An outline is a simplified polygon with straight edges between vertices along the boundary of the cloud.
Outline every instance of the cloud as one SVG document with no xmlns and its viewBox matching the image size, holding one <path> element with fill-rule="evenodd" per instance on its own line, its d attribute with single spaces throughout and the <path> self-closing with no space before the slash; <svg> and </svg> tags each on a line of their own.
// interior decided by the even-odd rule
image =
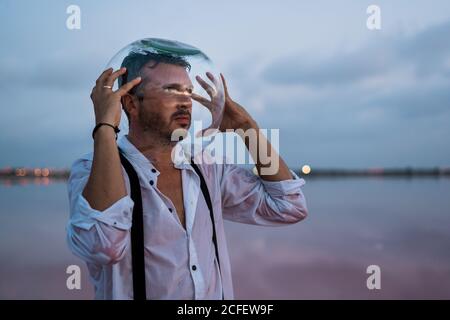
<svg viewBox="0 0 450 320">
<path fill-rule="evenodd" d="M 450 33 L 450 21 L 428 28 L 412 36 L 406 36 L 399 34 L 389 37 L 380 36 L 368 44 L 352 52 L 343 52 L 319 59 L 299 55 L 282 58 L 272 62 L 261 74 L 268 83 L 280 85 L 300 85 L 319 86 L 332 85 L 339 86 L 353 84 L 371 77 L 387 73 L 394 69 L 400 69 L 412 65 L 417 73 L 417 76 L 422 77 L 437 73 L 440 74 L 449 72 L 450 44 L 447 40 Z"/>
<path fill-rule="evenodd" d="M 273 64 L 269 65 L 262 75 L 265 80 L 273 84 L 284 85 L 301 84 L 317 86 L 340 84 L 359 81 L 367 77 L 376 75 L 383 71 L 385 67 L 393 58 L 388 53 L 378 49 L 376 54 L 374 50 L 368 49 L 364 51 L 355 53 L 341 54 L 322 61 L 317 61 L 310 58 L 294 57 L 290 57 L 276 61 Z"/>
<path fill-rule="evenodd" d="M 5 57 L 0 60 L 0 68 L 2 71 L 2 77 L 0 77 L 0 88 L 5 89 L 32 89 L 36 88 L 41 89 L 52 89 L 58 91 L 76 90 L 85 88 L 94 85 L 99 72 L 98 67 L 102 61 L 100 57 L 85 55 L 80 57 L 76 57 L 69 54 L 65 55 L 59 55 L 53 54 L 48 56 L 38 57 Z"/>
<path fill-rule="evenodd" d="M 415 65 L 418 76 L 425 76 L 436 73 L 440 74 L 450 72 L 450 67 L 448 64 L 448 60 L 450 57 L 450 42 L 447 40 L 450 35 L 450 21 L 428 28 L 414 36 L 408 38 L 402 41 L 399 40 L 396 48 L 397 59 L 411 62 Z"/>
<path fill-rule="evenodd" d="M 193 18 L 198 11 L 196 5 L 176 14 L 171 6 L 158 6 L 154 19 L 136 19 L 149 16 L 137 5 L 125 14 L 136 23 L 119 27 L 110 19 L 123 17 L 123 11 L 118 2 L 105 12 L 102 6 L 81 3 L 84 18 L 81 32 L 70 32 L 65 27 L 65 5 L 49 7 L 48 18 L 41 21 L 41 15 L 35 12 L 21 14 L 21 6 L 2 14 L 6 24 L 12 28 L 0 30 L 6 42 L 14 45 L 0 48 L 0 85 L 5 113 L 0 119 L 0 146 L 17 151 L 17 155 L 8 156 L 8 163 L 21 162 L 26 158 L 31 162 L 41 148 L 53 145 L 64 147 L 61 141 L 72 141 L 79 148 L 91 148 L 89 135 L 93 119 L 90 91 L 110 55 L 130 41 L 149 35 L 176 39 L 199 45 L 223 66 L 232 97 L 246 108 L 263 128 L 280 128 L 282 155 L 290 165 L 308 161 L 311 165 L 362 166 L 373 164 L 399 165 L 406 164 L 431 165 L 449 163 L 450 154 L 442 137 L 450 135 L 449 87 L 450 83 L 450 43 L 446 41 L 450 32 L 450 21 L 431 26 L 435 21 L 446 18 L 420 12 L 418 20 L 425 29 L 407 36 L 391 27 L 376 34 L 354 26 L 361 23 L 355 15 L 363 6 L 350 4 L 340 11 L 343 16 L 334 15 L 326 26 L 320 23 L 323 3 L 294 14 L 297 3 L 283 9 L 277 17 L 273 16 L 273 6 L 257 7 L 266 15 L 260 15 L 249 28 L 247 20 L 253 6 L 243 7 L 239 17 L 230 25 L 223 16 L 207 15 L 219 28 L 205 28 L 205 19 L 191 19 L 187 25 L 184 17 Z M 39 154 L 40 159 L 57 159 L 61 151 L 49 148 L 47 154 Z M 287 30 L 293 30 L 300 41 L 293 41 Z M 401 23 L 400 19 L 392 19 L 390 26 Z M 207 10 L 216 10 L 216 6 L 202 7 Z M 86 135 L 86 140 L 77 139 L 81 133 Z M 350 42 L 352 50 L 345 49 L 345 44 Z M 232 7 L 226 6 L 227 13 L 232 14 Z M 306 19 L 312 12 L 314 19 Z M 273 17 L 271 25 L 266 18 Z M 419 9 L 410 7 L 416 14 Z"/>
<path fill-rule="evenodd" d="M 450 154 L 442 137 L 450 135 L 450 76 L 450 45 L 443 43 L 450 33 L 450 20 L 408 36 L 398 33 L 388 37 L 381 37 L 371 43 L 351 52 L 340 51 L 325 58 L 314 57 L 315 52 L 304 52 L 295 56 L 269 61 L 258 71 L 244 77 L 236 77 L 243 105 L 247 107 L 264 128 L 280 128 L 281 151 L 290 164 L 308 163 L 321 166 L 363 166 L 444 165 L 450 161 Z M 255 96 L 263 107 L 260 112 L 254 112 Z"/>
</svg>

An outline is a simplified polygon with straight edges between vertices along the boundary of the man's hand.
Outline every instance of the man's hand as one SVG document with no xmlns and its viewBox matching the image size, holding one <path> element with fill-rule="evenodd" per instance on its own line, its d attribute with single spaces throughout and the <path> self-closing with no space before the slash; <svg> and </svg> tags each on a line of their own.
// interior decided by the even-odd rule
<svg viewBox="0 0 450 320">
<path fill-rule="evenodd" d="M 232 130 L 241 129 L 246 130 L 250 128 L 257 128 L 256 122 L 244 108 L 238 103 L 233 100 L 230 96 L 228 92 L 227 85 L 223 74 L 220 74 L 223 83 L 225 95 L 225 104 L 224 113 L 222 121 L 220 128 L 221 131 L 225 131 L 227 129 L 234 129 Z"/>
<path fill-rule="evenodd" d="M 213 118 L 213 123 L 218 121 L 215 115 L 219 113 L 215 110 L 214 97 L 220 89 L 223 84 L 223 88 L 225 100 L 223 113 L 220 113 L 220 122 L 215 128 L 219 128 L 221 132 L 231 129 L 241 136 L 248 150 L 254 161 L 258 173 L 262 179 L 272 181 L 279 181 L 292 179 L 293 177 L 284 161 L 273 148 L 269 141 L 260 131 L 256 122 L 244 108 L 239 104 L 230 98 L 224 76 L 221 74 L 222 83 L 220 83 L 214 78 L 212 74 L 207 73 L 207 77 L 211 80 L 215 87 L 212 87 L 197 75 L 197 80 L 210 96 L 211 101 L 193 93 L 192 98 L 205 106 L 211 111 Z M 249 139 L 244 139 L 245 131 L 251 129 L 256 133 L 256 148 L 251 147 Z M 261 159 L 260 148 L 268 153 L 264 155 L 264 159 Z M 270 161 L 260 161 L 268 159 Z"/>
<path fill-rule="evenodd" d="M 111 67 L 103 72 L 97 80 L 95 86 L 92 91 L 91 96 L 94 106 L 96 124 L 102 122 L 111 124 L 115 126 L 118 126 L 120 122 L 121 112 L 121 97 L 128 93 L 131 89 L 141 81 L 140 76 L 127 83 L 116 91 L 112 90 L 115 80 L 126 72 L 126 68 L 122 68 L 114 72 Z"/>
<path fill-rule="evenodd" d="M 102 131 L 101 129 L 95 134 L 93 160 L 90 175 L 83 191 L 83 195 L 93 209 L 102 211 L 109 207 L 120 199 L 127 195 L 127 191 L 122 173 L 122 167 L 116 142 L 112 130 Z M 139 77 L 124 85 L 115 92 L 111 89 L 116 79 L 127 71 L 123 68 L 113 72 L 111 68 L 104 71 L 97 81 L 95 86 L 92 91 L 91 96 L 94 106 L 96 120 L 96 124 L 101 122 L 110 124 L 116 126 L 120 124 L 121 111 L 120 100 L 129 90 L 141 81 Z"/>
<path fill-rule="evenodd" d="M 224 76 L 220 74 L 222 82 L 221 84 L 211 73 L 207 72 L 206 74 L 213 84 L 214 87 L 210 85 L 200 77 L 198 75 L 196 79 L 209 95 L 211 100 L 206 99 L 201 96 L 194 93 L 190 96 L 197 101 L 209 109 L 212 115 L 212 125 L 203 131 L 213 128 L 217 128 L 224 133 L 228 129 L 242 129 L 244 130 L 256 127 L 256 123 L 245 109 L 236 102 L 232 100 L 228 92 L 228 91 Z M 224 105 L 223 111 L 221 103 Z"/>
</svg>

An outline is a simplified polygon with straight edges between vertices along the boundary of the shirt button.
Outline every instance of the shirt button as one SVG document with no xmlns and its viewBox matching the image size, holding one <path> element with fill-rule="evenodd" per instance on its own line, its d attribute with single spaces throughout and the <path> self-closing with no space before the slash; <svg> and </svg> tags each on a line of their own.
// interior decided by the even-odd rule
<svg viewBox="0 0 450 320">
<path fill-rule="evenodd" d="M 153 168 L 150 170 L 154 173 L 156 173 L 156 169 Z"/>
<path fill-rule="evenodd" d="M 153 186 L 154 185 L 154 181 L 152 180 L 151 179 L 149 183 L 151 183 L 149 184 Z"/>
<path fill-rule="evenodd" d="M 197 268 L 196 265 L 193 265 L 192 268 L 193 271 L 196 271 Z"/>
</svg>

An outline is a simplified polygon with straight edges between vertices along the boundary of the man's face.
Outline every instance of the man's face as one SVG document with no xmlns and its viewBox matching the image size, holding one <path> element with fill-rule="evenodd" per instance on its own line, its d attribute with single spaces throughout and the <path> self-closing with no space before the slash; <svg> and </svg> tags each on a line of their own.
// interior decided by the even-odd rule
<svg viewBox="0 0 450 320">
<path fill-rule="evenodd" d="M 173 131 L 177 129 L 182 128 L 187 130 L 190 126 L 191 122 L 192 103 L 191 96 L 193 86 L 186 69 L 182 66 L 164 63 L 160 63 L 155 66 L 155 63 L 151 61 L 145 65 L 141 71 L 141 75 L 143 80 L 142 87 L 139 93 L 142 98 L 140 104 L 138 120 L 144 129 L 160 134 L 161 136 L 170 140 Z"/>
</svg>

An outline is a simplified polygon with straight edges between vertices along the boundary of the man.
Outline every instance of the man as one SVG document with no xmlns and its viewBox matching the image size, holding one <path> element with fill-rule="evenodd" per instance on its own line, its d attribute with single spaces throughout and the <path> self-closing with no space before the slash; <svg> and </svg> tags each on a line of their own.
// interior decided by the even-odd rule
<svg viewBox="0 0 450 320">
<path fill-rule="evenodd" d="M 131 54 L 122 62 L 125 67 L 115 71 L 108 69 L 99 76 L 91 95 L 95 113 L 94 152 L 74 162 L 68 184 L 71 214 L 67 229 L 69 246 L 74 253 L 86 261 L 97 299 L 133 299 L 133 261 L 130 234 L 133 227 L 134 203 L 130 196 L 131 183 L 129 175 L 122 165 L 118 147 L 137 173 L 142 202 L 143 226 L 144 295 L 148 299 L 233 299 L 233 292 L 230 265 L 223 224 L 223 219 L 250 224 L 274 226 L 296 223 L 306 217 L 307 209 L 301 186 L 306 182 L 293 174 L 262 134 L 258 134 L 258 145 L 266 144 L 271 155 L 279 163 L 277 173 L 265 176 L 260 169 L 271 164 L 261 164 L 258 153 L 245 142 L 255 162 L 260 176 L 234 164 L 198 164 L 200 172 L 196 171 L 188 156 L 183 154 L 177 159 L 172 159 L 172 150 L 176 142 L 172 142 L 171 136 L 174 130 L 190 128 L 193 98 L 209 108 L 218 90 L 199 77 L 198 81 L 211 97 L 211 101 L 193 93 L 193 86 L 188 74 L 189 65 L 184 60 L 150 54 L 146 56 Z M 259 129 L 256 121 L 237 103 L 229 97 L 224 77 L 220 80 L 207 73 L 208 78 L 216 85 L 222 80 L 225 98 L 225 109 L 219 130 L 234 129 Z M 129 120 L 129 134 L 116 141 L 116 131 L 121 115 L 121 104 Z M 119 77 L 121 87 L 113 92 L 112 86 Z M 205 181 L 207 188 L 203 188 L 201 178 Z"/>
</svg>

